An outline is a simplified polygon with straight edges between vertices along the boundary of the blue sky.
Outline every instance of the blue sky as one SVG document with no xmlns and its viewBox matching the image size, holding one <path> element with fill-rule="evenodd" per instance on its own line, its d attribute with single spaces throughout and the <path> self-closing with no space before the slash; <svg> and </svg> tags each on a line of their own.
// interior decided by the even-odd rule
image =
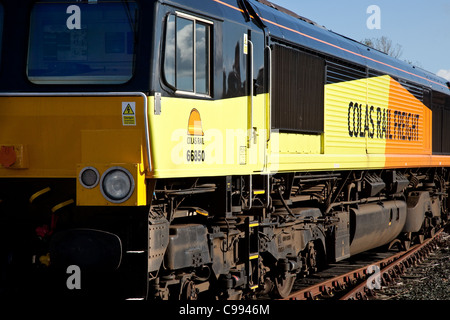
<svg viewBox="0 0 450 320">
<path fill-rule="evenodd" d="M 447 77 L 450 81 L 450 0 L 335 0 L 271 0 L 271 1 L 314 21 L 334 31 L 359 41 L 368 38 L 377 38 L 385 36 L 391 39 L 394 44 L 402 45 L 403 53 L 400 59 L 409 61 L 429 71 Z M 380 10 L 380 29 L 369 29 L 366 22 L 374 13 L 367 13 L 367 8 L 372 5 L 377 5 Z"/>
</svg>

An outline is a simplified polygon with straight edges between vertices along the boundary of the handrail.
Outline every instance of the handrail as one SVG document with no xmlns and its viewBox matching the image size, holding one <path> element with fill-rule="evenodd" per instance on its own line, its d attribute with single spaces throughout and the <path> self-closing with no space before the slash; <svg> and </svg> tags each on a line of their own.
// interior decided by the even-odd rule
<svg viewBox="0 0 450 320">
<path fill-rule="evenodd" d="M 270 46 L 266 46 L 266 50 L 268 51 L 268 57 L 269 77 L 269 104 L 268 108 L 266 107 L 267 124 L 268 124 L 267 133 L 267 143 L 269 142 L 271 138 L 272 118 L 271 116 L 272 112 L 273 99 L 272 94 L 272 82 L 273 78 L 272 69 L 272 50 Z"/>
<path fill-rule="evenodd" d="M 253 42 L 250 40 L 248 40 L 248 43 L 250 51 L 250 79 L 249 83 L 250 87 L 249 93 L 250 97 L 250 129 L 251 133 L 249 139 L 249 147 L 252 142 L 256 143 L 255 138 L 255 134 L 253 124 L 253 106 L 254 86 L 254 59 Z"/>
</svg>

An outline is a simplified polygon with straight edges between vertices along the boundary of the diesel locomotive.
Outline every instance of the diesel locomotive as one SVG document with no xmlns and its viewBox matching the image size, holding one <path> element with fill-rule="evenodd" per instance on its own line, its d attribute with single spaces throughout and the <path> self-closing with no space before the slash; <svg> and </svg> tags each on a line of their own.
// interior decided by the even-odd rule
<svg viewBox="0 0 450 320">
<path fill-rule="evenodd" d="M 450 152 L 450 84 L 440 77 L 341 35 L 266 0 L 0 0 L 0 145 L 1 295 L 120 297 L 124 299 L 246 299 L 264 295 L 287 297 L 297 276 L 308 276 L 330 264 L 381 246 L 405 249 L 429 236 L 447 223 Z"/>
</svg>

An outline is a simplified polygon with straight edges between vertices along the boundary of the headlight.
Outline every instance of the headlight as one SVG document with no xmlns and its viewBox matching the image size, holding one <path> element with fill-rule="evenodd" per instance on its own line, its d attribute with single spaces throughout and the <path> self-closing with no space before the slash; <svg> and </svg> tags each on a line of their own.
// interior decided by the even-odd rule
<svg viewBox="0 0 450 320">
<path fill-rule="evenodd" d="M 133 192 L 135 185 L 134 180 L 130 172 L 125 169 L 121 167 L 112 167 L 105 171 L 101 179 L 101 191 L 104 197 L 109 201 L 113 203 L 120 203 L 124 202 L 130 198 Z"/>
<path fill-rule="evenodd" d="M 97 169 L 93 167 L 84 167 L 80 172 L 79 176 L 79 180 L 82 186 L 86 188 L 91 189 L 95 187 L 98 183 L 100 179 L 100 177 L 99 173 Z"/>
</svg>

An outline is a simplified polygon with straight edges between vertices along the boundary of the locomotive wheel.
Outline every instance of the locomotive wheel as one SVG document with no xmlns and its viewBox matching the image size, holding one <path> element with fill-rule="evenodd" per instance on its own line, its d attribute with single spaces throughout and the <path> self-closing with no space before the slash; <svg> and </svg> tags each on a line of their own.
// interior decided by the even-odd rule
<svg viewBox="0 0 450 320">
<path fill-rule="evenodd" d="M 274 287 L 270 295 L 273 298 L 286 298 L 290 293 L 293 287 L 295 280 L 295 276 L 289 274 L 287 275 L 283 275 L 277 276 L 274 280 Z"/>
<path fill-rule="evenodd" d="M 434 237 L 436 233 L 436 229 L 438 228 L 432 227 L 428 230 L 428 237 L 432 238 L 433 237 Z"/>
<path fill-rule="evenodd" d="M 308 244 L 307 261 L 308 265 L 310 269 L 312 272 L 316 272 L 317 270 L 317 252 L 314 246 L 314 244 L 315 243 L 311 242 Z"/>
<path fill-rule="evenodd" d="M 183 289 L 183 293 L 182 298 L 185 300 L 190 301 L 197 300 L 198 298 L 198 291 L 196 287 L 195 288 L 195 284 L 193 281 L 187 280 L 185 284 Z"/>
<path fill-rule="evenodd" d="M 412 241 L 412 233 L 410 232 L 406 234 L 405 235 L 401 240 L 401 250 L 406 251 L 410 249 Z"/>
<path fill-rule="evenodd" d="M 317 271 L 318 269 L 318 259 L 319 259 L 317 250 L 316 249 L 313 241 L 310 241 L 307 245 L 305 249 L 301 252 L 302 261 L 303 263 L 302 272 L 303 276 L 308 275 Z"/>
<path fill-rule="evenodd" d="M 417 243 L 422 244 L 424 242 L 425 238 L 424 234 L 418 234 L 416 239 Z"/>
<path fill-rule="evenodd" d="M 410 249 L 411 245 L 411 240 L 402 240 L 401 245 L 401 250 L 404 251 L 408 251 Z"/>
</svg>

